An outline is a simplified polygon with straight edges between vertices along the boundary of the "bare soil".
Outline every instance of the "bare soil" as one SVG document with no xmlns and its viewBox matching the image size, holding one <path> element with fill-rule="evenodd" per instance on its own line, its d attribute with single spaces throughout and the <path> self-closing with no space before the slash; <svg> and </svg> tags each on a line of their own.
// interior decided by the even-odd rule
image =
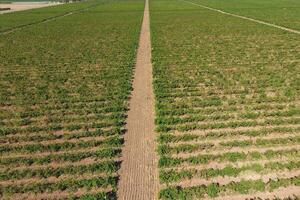
<svg viewBox="0 0 300 200">
<path fill-rule="evenodd" d="M 155 150 L 156 144 L 156 135 L 154 131 L 155 127 L 154 120 L 154 98 L 152 86 L 151 44 L 150 40 L 149 13 L 148 0 L 146 0 L 143 22 L 140 37 L 135 73 L 133 83 L 133 90 L 130 102 L 126 129 L 128 130 L 124 137 L 125 141 L 125 145 L 123 149 L 122 163 L 120 173 L 120 178 L 118 192 L 118 196 L 120 200 L 150 200 L 157 199 L 158 187 L 157 155 Z"/>
</svg>

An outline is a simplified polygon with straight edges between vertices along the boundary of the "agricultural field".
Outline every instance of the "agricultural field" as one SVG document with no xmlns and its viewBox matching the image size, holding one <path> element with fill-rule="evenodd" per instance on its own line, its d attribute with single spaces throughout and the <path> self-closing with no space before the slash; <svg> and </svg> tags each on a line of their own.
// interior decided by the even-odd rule
<svg viewBox="0 0 300 200">
<path fill-rule="evenodd" d="M 227 15 L 197 6 L 185 1 L 159 0 L 150 0 L 150 7 L 152 43 L 153 85 L 156 98 L 156 131 L 158 132 L 159 176 L 160 186 L 159 199 L 205 199 L 209 198 L 226 199 L 274 198 L 275 195 L 294 198 L 300 195 L 300 75 L 300 44 L 299 35 L 251 21 Z M 191 0 L 193 2 L 234 13 L 286 26 L 299 31 L 299 2 L 292 0 L 283 1 L 229 0 Z M 286 7 L 290 9 L 286 16 L 282 16 L 277 10 Z"/>
<path fill-rule="evenodd" d="M 44 23 L 28 26 L 20 30 L 5 34 L 0 34 L 0 183 L 0 199 L 115 199 L 119 174 L 121 149 L 123 145 L 123 134 L 129 95 L 131 90 L 131 83 L 144 7 L 144 1 L 126 0 L 115 0 L 110 2 L 100 0 L 96 1 L 35 10 L 1 16 L 0 21 L 7 16 L 11 19 L 24 14 L 28 15 L 29 21 L 45 17 L 44 13 L 51 15 L 75 8 L 98 4 L 87 10 Z M 16 26 L 12 20 L 10 25 Z"/>
<path fill-rule="evenodd" d="M 9 13 L 0 15 L 0 34 L 4 32 L 6 32 L 12 29 L 43 22 L 47 20 L 58 18 L 65 15 L 69 14 L 73 12 L 79 12 L 93 7 L 97 5 L 102 4 L 106 2 L 106 0 L 96 1 L 92 0 L 90 1 L 77 3 L 60 5 L 56 5 L 48 7 L 36 9 L 21 11 L 14 13 Z"/>
<path fill-rule="evenodd" d="M 300 30 L 300 2 L 297 0 L 242 0 L 244 1 L 238 0 L 190 0 L 194 3 L 199 4 L 213 8 L 222 10 L 227 12 L 257 19 L 265 21 L 271 23 L 298 30 Z"/>
<path fill-rule="evenodd" d="M 234 200 L 295 200 L 300 198 L 300 2 L 295 0 L 89 0 L 79 2 L 0 15 L 0 199 L 9 200 L 31 199 L 106 200 L 122 199 L 127 200 L 191 200 L 195 199 Z"/>
</svg>

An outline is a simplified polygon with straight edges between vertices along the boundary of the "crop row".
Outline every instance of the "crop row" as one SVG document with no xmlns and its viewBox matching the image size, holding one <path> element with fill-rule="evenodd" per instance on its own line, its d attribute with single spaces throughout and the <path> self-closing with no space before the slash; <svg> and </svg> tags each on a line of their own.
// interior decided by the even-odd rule
<svg viewBox="0 0 300 200">
<path fill-rule="evenodd" d="M 76 139 L 96 136 L 94 137 L 100 136 L 104 136 L 104 137 L 108 136 L 112 136 L 122 134 L 123 130 L 121 128 L 115 127 L 113 129 L 109 130 L 103 130 L 99 129 L 93 130 L 87 130 L 72 132 L 63 132 L 63 134 L 47 133 L 49 134 L 43 133 L 34 133 L 23 135 L 25 134 L 20 134 L 10 135 L 9 137 L 5 136 L 0 136 L 1 144 L 10 143 L 31 142 L 52 141 L 52 140 L 65 139 L 65 140 Z"/>
<path fill-rule="evenodd" d="M 225 148 L 242 147 L 246 148 L 247 147 L 269 147 L 287 145 L 296 145 L 300 144 L 300 142 L 299 137 L 296 137 L 292 138 L 278 138 L 266 140 L 258 139 L 255 143 L 251 140 L 247 141 L 247 140 L 238 141 L 226 142 L 222 142 L 217 145 L 211 143 L 195 144 L 182 144 L 169 146 L 167 145 L 159 145 L 158 150 L 159 154 L 163 156 L 172 154 L 187 153 L 191 153 L 203 151 L 224 150 Z"/>
<path fill-rule="evenodd" d="M 229 121 L 229 122 L 219 122 L 201 123 L 203 124 L 197 123 L 193 123 L 185 125 L 179 125 L 175 126 L 171 125 L 161 125 L 157 126 L 156 130 L 159 132 L 163 132 L 178 131 L 184 132 L 183 131 L 199 130 L 217 129 L 228 128 L 249 127 L 261 126 L 276 125 L 286 125 L 288 124 L 295 125 L 299 124 L 300 120 L 299 118 L 286 118 L 288 119 L 282 118 L 269 118 L 271 119 L 266 119 L 258 121 L 252 120 Z"/>
<path fill-rule="evenodd" d="M 49 167 L 33 169 L 28 168 L 23 170 L 18 169 L 16 170 L 9 170 L 1 171 L 0 174 L 0 181 L 15 179 L 22 179 L 35 177 L 40 178 L 56 177 L 60 177 L 62 175 L 67 175 L 65 174 L 72 175 L 85 173 L 89 173 L 102 172 L 111 173 L 115 172 L 119 169 L 120 165 L 120 163 L 112 161 L 106 161 L 102 162 L 99 162 L 86 165 L 69 165 L 62 167 Z"/>
<path fill-rule="evenodd" d="M 161 183 L 165 183 L 178 182 L 179 180 L 186 179 L 190 179 L 194 177 L 208 179 L 219 176 L 236 177 L 238 176 L 242 173 L 248 171 L 253 171 L 259 174 L 263 174 L 274 171 L 278 171 L 289 170 L 289 171 L 300 168 L 300 161 L 291 161 L 286 163 L 282 162 L 270 162 L 263 165 L 258 163 L 250 164 L 240 167 L 234 167 L 230 165 L 227 166 L 223 168 L 217 169 L 219 168 L 210 168 L 199 170 L 195 169 L 185 170 L 173 170 L 175 169 L 168 170 L 164 170 L 160 172 L 160 179 Z"/>
<path fill-rule="evenodd" d="M 295 117 L 300 115 L 300 109 L 290 109 L 286 111 L 262 112 L 248 112 L 242 113 L 237 116 L 233 114 L 229 114 L 225 113 L 224 114 L 206 115 L 187 115 L 183 117 L 174 117 L 176 116 L 169 117 L 157 118 L 156 120 L 156 124 L 176 125 L 177 124 L 194 122 L 209 121 L 214 121 L 221 120 L 226 121 L 224 120 L 243 119 L 255 119 L 265 117 L 288 117 L 295 116 Z"/>
<path fill-rule="evenodd" d="M 99 177 L 100 178 L 82 179 L 76 180 L 70 179 L 52 183 L 50 182 L 45 182 L 29 184 L 18 185 L 12 184 L 14 185 L 9 185 L 2 187 L 0 191 L 0 195 L 10 195 L 14 194 L 30 192 L 38 193 L 47 192 L 45 191 L 51 192 L 59 190 L 60 191 L 69 190 L 73 191 L 84 187 L 90 189 L 94 187 L 101 187 L 105 188 L 109 186 L 116 188 L 117 184 L 117 177 L 107 177 L 103 178 Z"/>
<path fill-rule="evenodd" d="M 200 199 L 206 196 L 213 197 L 221 196 L 220 195 L 236 193 L 237 194 L 248 194 L 252 191 L 253 192 L 264 192 L 269 191 L 271 192 L 281 187 L 287 187 L 292 185 L 296 186 L 300 186 L 300 177 L 298 176 L 291 178 L 284 178 L 275 180 L 269 179 L 267 183 L 262 180 L 245 180 L 238 182 L 232 182 L 226 185 L 220 185 L 217 183 L 212 183 L 208 185 L 203 185 L 192 187 L 183 188 L 181 187 L 172 188 L 172 187 L 161 190 L 159 196 L 160 199 L 192 199 L 196 198 Z"/>
<path fill-rule="evenodd" d="M 111 147 L 119 147 L 123 144 L 123 140 L 118 137 L 115 136 L 113 137 L 102 140 L 98 140 L 94 139 L 87 141 L 68 142 L 68 141 L 63 142 L 59 143 L 45 144 L 41 144 L 35 143 L 37 144 L 19 145 L 14 146 L 10 145 L 0 146 L 0 152 L 1 156 L 14 153 L 26 153 L 31 154 L 29 153 L 44 152 L 57 152 L 65 150 L 74 150 L 91 147 L 100 147 L 104 148 Z"/>
<path fill-rule="evenodd" d="M 1 129 L 0 130 L 0 135 L 3 136 L 13 134 L 21 133 L 23 134 L 37 132 L 57 131 L 62 130 L 71 131 L 83 129 L 91 129 L 95 128 L 99 129 L 109 127 L 115 125 L 117 129 L 119 124 L 123 125 L 124 122 L 104 122 L 96 122 L 90 123 L 89 121 L 87 122 L 78 124 L 74 123 L 72 123 L 65 125 L 64 126 L 58 123 L 59 124 L 52 124 L 48 126 L 44 125 L 45 126 L 28 126 L 24 128 L 20 127 L 21 126 L 12 128 L 10 127 L 5 127 Z"/>
<path fill-rule="evenodd" d="M 59 163 L 68 162 L 76 162 L 89 158 L 99 159 L 108 158 L 114 158 L 119 157 L 121 153 L 120 149 L 99 149 L 101 150 L 92 151 L 74 152 L 70 152 L 58 154 L 50 154 L 43 156 L 37 157 L 39 156 L 33 157 L 24 157 L 20 156 L 12 157 L 1 158 L 0 161 L 0 165 L 9 166 L 13 167 L 14 166 L 18 167 L 19 166 L 29 166 L 35 164 L 43 165 L 55 162 Z"/>
<path fill-rule="evenodd" d="M 220 108 L 212 107 L 202 108 L 200 109 L 196 107 L 190 108 L 189 109 L 188 105 L 183 105 L 179 107 L 174 106 L 173 109 L 164 107 L 162 108 L 157 107 L 157 111 L 160 116 L 169 115 L 175 115 L 173 116 L 179 115 L 177 116 L 188 114 L 201 114 L 208 115 L 220 112 L 221 111 L 227 113 L 236 112 L 242 109 L 245 110 L 253 110 L 257 112 L 261 112 L 266 110 L 283 110 L 290 106 L 292 108 L 296 107 L 295 106 L 283 104 L 271 104 L 261 103 L 263 104 L 249 105 L 250 104 L 240 106 L 228 105 Z"/>
<path fill-rule="evenodd" d="M 300 131 L 300 127 L 286 127 L 282 126 L 284 127 L 263 128 L 256 130 L 241 130 L 235 131 L 237 130 L 227 131 L 209 131 L 205 133 L 201 134 L 190 134 L 192 133 L 179 134 L 175 135 L 171 133 L 164 133 L 159 136 L 159 141 L 162 143 L 171 143 L 182 142 L 193 141 L 210 140 L 230 138 L 234 138 L 242 136 L 247 137 L 260 137 L 267 136 L 271 134 L 281 135 L 284 134 L 291 134 L 295 135 Z"/>
<path fill-rule="evenodd" d="M 175 158 L 164 156 L 161 157 L 159 161 L 159 166 L 162 167 L 172 167 L 181 165 L 184 163 L 191 165 L 208 164 L 208 163 L 213 161 L 220 162 L 230 162 L 245 161 L 254 160 L 269 159 L 280 158 L 284 157 L 291 158 L 299 156 L 299 152 L 300 151 L 295 148 L 291 148 L 293 149 L 281 150 L 268 150 L 264 152 L 255 151 L 244 153 L 246 152 L 228 152 L 221 154 L 205 154 L 193 156 L 191 156 L 187 158 Z"/>
</svg>

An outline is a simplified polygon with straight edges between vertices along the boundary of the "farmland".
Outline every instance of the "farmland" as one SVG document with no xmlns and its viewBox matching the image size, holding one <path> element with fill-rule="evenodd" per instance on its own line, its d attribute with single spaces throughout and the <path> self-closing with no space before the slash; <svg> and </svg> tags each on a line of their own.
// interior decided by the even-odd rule
<svg viewBox="0 0 300 200">
<path fill-rule="evenodd" d="M 131 88 L 131 81 L 143 12 L 143 1 L 127 1 L 99 2 L 88 10 L 44 23 L 25 27 L 21 30 L 0 36 L 0 156 L 0 199 L 115 199 L 120 165 L 119 159 L 123 142 L 124 125 L 128 103 L 128 99 Z M 39 16 L 38 11 L 43 9 L 0 16 L 19 17 L 25 13 L 29 20 L 36 20 L 35 15 Z M 50 13 L 54 14 L 76 6 L 72 4 L 60 7 L 44 8 Z M 79 8 L 88 6 L 95 2 L 78 3 Z M 40 17 L 44 17 L 43 11 Z"/>
<path fill-rule="evenodd" d="M 158 133 L 159 171 L 160 186 L 159 199 L 200 199 L 210 197 L 220 197 L 220 199 L 242 199 L 258 197 L 274 197 L 274 195 L 266 196 L 267 192 L 285 197 L 299 195 L 300 182 L 299 171 L 299 149 L 300 113 L 299 100 L 300 86 L 299 35 L 264 25 L 220 13 L 183 1 L 169 1 L 151 0 L 150 5 L 152 44 L 153 50 L 152 54 L 154 85 L 156 100 L 156 129 Z M 262 1 L 218 1 L 193 0 L 192 2 L 233 13 L 285 26 L 299 31 L 299 2 L 291 1 Z M 280 20 L 283 12 L 275 12 L 278 7 L 291 7 L 284 21 Z M 265 13 L 264 8 L 269 10 Z"/>
<path fill-rule="evenodd" d="M 100 1 L 90 1 L 81 3 L 67 4 L 57 6 L 53 7 L 49 7 L 43 8 L 24 11 L 19 12 L 15 13 L 11 13 L 3 15 L 0 15 L 0 33 L 8 31 L 15 28 L 33 24 L 38 23 L 44 22 L 44 21 L 60 17 L 73 12 L 79 12 L 92 7 L 98 4 L 102 4 L 106 1 L 104 0 Z"/>
<path fill-rule="evenodd" d="M 280 0 L 262 0 L 264 1 L 256 0 L 246 0 L 242 2 L 242 4 L 240 0 L 228 0 L 230 1 L 218 0 L 213 1 L 205 0 L 193 0 L 190 2 L 196 3 L 218 9 L 235 14 L 236 14 L 261 20 L 275 24 L 298 30 L 300 30 L 300 2 L 295 0 L 282 1 Z"/>
<path fill-rule="evenodd" d="M 155 199 L 170 200 L 214 199 L 219 200 L 259 200 L 284 199 L 297 200 L 300 196 L 300 4 L 297 0 L 89 0 L 78 2 L 0 15 L 0 199 L 10 200 L 33 199 L 67 199 L 94 200 L 98 199 L 151 200 Z"/>
</svg>

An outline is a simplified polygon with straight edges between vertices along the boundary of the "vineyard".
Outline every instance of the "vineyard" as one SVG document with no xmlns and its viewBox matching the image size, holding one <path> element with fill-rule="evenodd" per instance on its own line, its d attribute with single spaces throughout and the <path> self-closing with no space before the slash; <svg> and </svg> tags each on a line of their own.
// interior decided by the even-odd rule
<svg viewBox="0 0 300 200">
<path fill-rule="evenodd" d="M 131 81 L 144 5 L 142 1 L 128 1 L 107 2 L 103 1 L 72 4 L 5 15 L 0 16 L 1 29 L 14 26 L 21 21 L 17 20 L 26 14 L 26 23 L 30 23 L 48 16 L 59 14 L 77 8 L 91 7 L 87 10 L 45 23 L 25 27 L 20 31 L 16 31 L 8 34 L 0 35 L 1 57 L 0 70 L 0 194 L 0 199 L 115 199 L 120 163 L 121 148 L 123 144 L 123 134 L 129 94 L 131 90 Z M 1 20 L 7 17 L 11 20 L 7 23 Z M 46 10 L 49 12 L 37 12 Z"/>
<path fill-rule="evenodd" d="M 159 199 L 200 199 L 209 197 L 223 199 L 248 199 L 258 197 L 264 197 L 264 193 L 284 194 L 293 198 L 294 194 L 299 195 L 300 181 L 300 154 L 299 150 L 300 140 L 300 71 L 299 52 L 300 48 L 299 35 L 216 12 L 197 5 L 198 4 L 224 10 L 228 12 L 271 22 L 299 30 L 299 3 L 286 1 L 280 5 L 269 1 L 258 1 L 270 4 L 264 6 L 270 8 L 273 4 L 278 10 L 284 6 L 298 7 L 291 10 L 285 18 L 292 22 L 298 17 L 298 23 L 284 23 L 276 12 L 248 8 L 262 7 L 258 2 L 248 0 L 237 5 L 237 1 L 208 1 L 204 0 L 182 1 L 169 1 L 151 0 L 150 5 L 152 44 L 153 48 L 154 86 L 156 98 L 156 129 L 159 134 L 159 178 L 161 185 Z"/>
</svg>

